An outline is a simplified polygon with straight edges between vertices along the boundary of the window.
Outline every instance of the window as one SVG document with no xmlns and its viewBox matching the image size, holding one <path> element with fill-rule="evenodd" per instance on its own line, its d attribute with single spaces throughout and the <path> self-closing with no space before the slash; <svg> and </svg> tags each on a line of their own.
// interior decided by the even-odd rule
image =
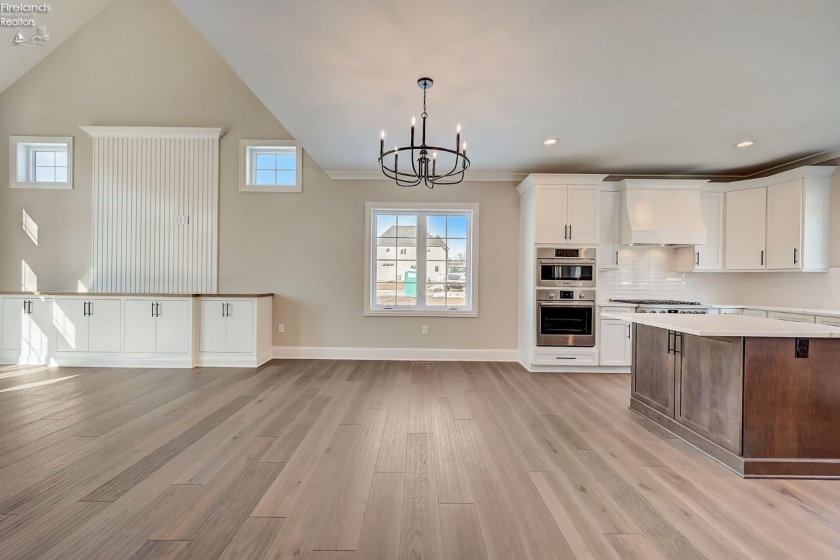
<svg viewBox="0 0 840 560">
<path fill-rule="evenodd" d="M 301 177 L 301 147 L 294 141 L 270 140 L 241 140 L 240 167 L 240 191 L 257 192 L 301 192 L 302 188 Z"/>
<path fill-rule="evenodd" d="M 10 140 L 10 188 L 62 189 L 72 189 L 72 137 L 16 137 L 12 136 Z"/>
<path fill-rule="evenodd" d="M 406 205 L 367 203 L 365 315 L 407 315 L 421 316 L 432 315 L 477 316 L 477 242 L 474 235 L 478 230 L 478 204 L 448 204 Z"/>
</svg>

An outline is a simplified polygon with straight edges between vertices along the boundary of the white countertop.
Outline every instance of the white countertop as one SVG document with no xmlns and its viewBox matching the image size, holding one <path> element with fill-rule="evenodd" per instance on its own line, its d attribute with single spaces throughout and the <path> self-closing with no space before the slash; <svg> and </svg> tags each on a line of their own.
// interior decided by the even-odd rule
<svg viewBox="0 0 840 560">
<path fill-rule="evenodd" d="M 699 306 L 717 309 L 746 309 L 766 311 L 774 311 L 788 313 L 796 313 L 813 315 L 817 316 L 840 317 L 840 310 L 812 308 L 775 306 L 747 304 L 732 304 L 710 303 L 701 302 Z M 634 304 L 605 301 L 596 303 L 601 307 L 638 307 Z"/>
<path fill-rule="evenodd" d="M 682 314 L 613 313 L 605 312 L 600 316 L 609 319 L 616 319 L 684 333 L 699 336 L 719 337 L 810 338 L 840 338 L 840 328 L 824 325 L 783 321 L 772 319 L 739 315 L 722 315 L 716 314 L 704 315 Z"/>
<path fill-rule="evenodd" d="M 815 308 L 791 307 L 756 305 L 749 304 L 745 305 L 739 304 L 703 304 L 710 308 L 723 309 L 746 309 L 768 311 L 775 311 L 787 313 L 797 313 L 821 316 L 840 317 L 840 310 L 823 309 Z"/>
</svg>

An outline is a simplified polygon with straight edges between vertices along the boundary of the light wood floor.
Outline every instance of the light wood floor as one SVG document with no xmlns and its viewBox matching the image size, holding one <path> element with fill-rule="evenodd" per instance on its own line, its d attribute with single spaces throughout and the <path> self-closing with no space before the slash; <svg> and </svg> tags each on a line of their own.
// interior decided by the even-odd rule
<svg viewBox="0 0 840 560">
<path fill-rule="evenodd" d="M 134 370 L 22 367 L 0 367 L 0 559 L 293 559 L 334 560 L 403 559 L 721 559 L 840 559 L 840 481 L 744 481 L 702 454 L 627 410 L 629 376 L 527 374 L 518 365 L 489 363 L 440 363 L 430 366 L 399 362 L 285 361 L 254 369 Z"/>
</svg>

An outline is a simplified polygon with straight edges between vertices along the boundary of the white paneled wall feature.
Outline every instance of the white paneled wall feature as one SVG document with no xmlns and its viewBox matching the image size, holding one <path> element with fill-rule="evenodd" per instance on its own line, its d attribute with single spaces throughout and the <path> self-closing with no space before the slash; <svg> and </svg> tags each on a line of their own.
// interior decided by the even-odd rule
<svg viewBox="0 0 840 560">
<path fill-rule="evenodd" d="M 92 179 L 93 205 L 92 290 L 113 293 L 215 293 L 217 289 L 218 254 L 219 140 L 222 129 L 210 128 L 81 127 L 93 137 L 93 168 Z"/>
</svg>

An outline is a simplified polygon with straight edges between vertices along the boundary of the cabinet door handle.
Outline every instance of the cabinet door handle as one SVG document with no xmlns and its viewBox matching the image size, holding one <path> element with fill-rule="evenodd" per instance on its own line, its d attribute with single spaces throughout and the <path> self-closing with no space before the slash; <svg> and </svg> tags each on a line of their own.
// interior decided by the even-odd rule
<svg viewBox="0 0 840 560">
<path fill-rule="evenodd" d="M 158 302 L 156 302 L 156 316 L 159 317 L 160 317 L 160 303 Z"/>
<path fill-rule="evenodd" d="M 226 313 L 227 317 L 230 317 L 230 304 L 228 303 L 226 303 Z"/>
<path fill-rule="evenodd" d="M 618 265 L 619 263 L 619 252 L 617 251 L 615 251 L 615 264 Z"/>
<path fill-rule="evenodd" d="M 798 250 L 799 249 L 795 248 L 793 250 L 793 264 L 798 264 Z"/>
<path fill-rule="evenodd" d="M 675 334 L 674 331 L 667 330 L 668 338 L 668 344 L 667 353 L 670 355 L 672 351 L 671 338 L 672 340 L 672 334 Z"/>
<path fill-rule="evenodd" d="M 153 301 L 151 304 L 151 316 L 154 317 L 155 317 L 155 304 Z"/>
<path fill-rule="evenodd" d="M 631 329 L 632 329 L 631 325 L 628 325 L 627 328 L 627 339 L 631 339 Z"/>
<path fill-rule="evenodd" d="M 695 263 L 698 267 L 700 263 L 700 254 L 698 250 L 696 253 L 696 261 Z"/>
<path fill-rule="evenodd" d="M 558 356 L 554 358 L 557 360 L 575 360 L 578 358 L 572 357 L 562 357 Z"/>
<path fill-rule="evenodd" d="M 223 317 L 227 316 L 225 314 L 225 303 L 222 303 L 221 308 L 221 316 Z"/>
<path fill-rule="evenodd" d="M 761 250 L 760 255 L 760 265 L 763 266 L 764 266 L 764 250 Z"/>
<path fill-rule="evenodd" d="M 569 230 L 569 240 L 572 240 L 572 226 L 571 224 L 568 226 Z"/>
<path fill-rule="evenodd" d="M 88 316 L 88 302 L 83 302 L 83 316 Z"/>
<path fill-rule="evenodd" d="M 564 225 L 564 239 L 567 240 L 569 239 L 568 230 L 568 225 Z"/>
<path fill-rule="evenodd" d="M 674 348 L 673 350 L 675 355 L 682 352 L 681 351 L 682 337 L 682 333 L 680 333 L 674 332 Z M 678 348 L 677 340 L 679 336 L 679 351 Z"/>
<path fill-rule="evenodd" d="M 93 302 L 88 302 L 88 315 L 91 316 L 93 315 Z"/>
</svg>

